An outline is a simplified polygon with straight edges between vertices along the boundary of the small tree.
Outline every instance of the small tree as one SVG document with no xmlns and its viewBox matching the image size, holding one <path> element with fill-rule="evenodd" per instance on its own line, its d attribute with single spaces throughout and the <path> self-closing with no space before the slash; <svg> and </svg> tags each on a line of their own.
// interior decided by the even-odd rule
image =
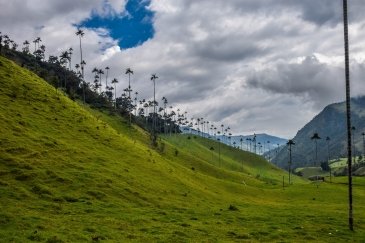
<svg viewBox="0 0 365 243">
<path fill-rule="evenodd" d="M 288 166 L 289 182 L 289 186 L 291 183 L 291 173 L 292 157 L 292 145 L 295 145 L 295 142 L 293 140 L 289 140 L 287 143 L 287 144 L 289 147 L 289 161 Z"/>
<path fill-rule="evenodd" d="M 319 133 L 314 133 L 312 137 L 311 136 L 311 140 L 314 140 L 315 144 L 315 158 L 314 165 L 315 167 L 318 163 L 318 151 L 317 140 L 321 139 L 318 134 Z"/>
</svg>

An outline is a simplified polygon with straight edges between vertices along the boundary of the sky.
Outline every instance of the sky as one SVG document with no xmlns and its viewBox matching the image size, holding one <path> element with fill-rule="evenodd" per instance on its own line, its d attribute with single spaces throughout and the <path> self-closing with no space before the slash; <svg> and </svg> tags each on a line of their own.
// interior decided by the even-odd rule
<svg viewBox="0 0 365 243">
<path fill-rule="evenodd" d="M 131 81 L 132 90 L 139 92 L 139 98 L 152 99 L 153 87 L 149 77 L 154 73 L 159 77 L 156 82 L 156 98 L 161 102 L 162 97 L 166 97 L 170 105 L 188 113 L 188 117 L 202 117 L 214 124 L 230 126 L 232 133 L 246 135 L 256 133 L 266 133 L 286 138 L 290 138 L 328 104 L 343 101 L 345 97 L 343 32 L 342 17 L 342 0 L 153 0 L 11 0 L 0 0 L 0 31 L 21 44 L 25 40 L 33 40 L 39 36 L 46 47 L 46 55 L 57 55 L 71 47 L 75 50 L 72 57 L 73 65 L 80 61 L 78 36 L 74 35 L 78 27 L 84 28 L 85 34 L 82 40 L 86 79 L 92 81 L 91 69 L 110 67 L 109 78 L 118 78 L 118 95 L 128 86 L 128 77 L 124 74 L 127 67 L 134 71 Z M 365 95 L 365 42 L 365 6 L 361 0 L 350 0 L 349 5 L 350 56 L 352 96 Z"/>
</svg>

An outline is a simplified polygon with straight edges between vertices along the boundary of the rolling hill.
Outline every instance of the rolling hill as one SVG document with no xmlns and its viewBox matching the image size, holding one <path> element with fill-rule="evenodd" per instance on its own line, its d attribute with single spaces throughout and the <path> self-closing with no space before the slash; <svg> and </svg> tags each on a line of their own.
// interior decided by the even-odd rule
<svg viewBox="0 0 365 243">
<path fill-rule="evenodd" d="M 92 241 L 123 242 L 221 242 L 248 241 L 252 242 L 293 241 L 299 240 L 320 242 L 343 241 L 361 241 L 365 236 L 365 219 L 359 215 L 365 215 L 365 206 L 356 205 L 356 232 L 348 231 L 346 225 L 346 186 L 342 177 L 331 183 L 313 184 L 294 176 L 294 184 L 289 186 L 286 182 L 286 173 L 258 156 L 203 138 L 193 138 L 183 135 L 161 136 L 156 147 L 151 145 L 148 133 L 136 126 L 129 126 L 126 120 L 111 110 L 96 110 L 71 100 L 63 93 L 29 71 L 0 56 L 0 223 L 0 241 L 7 242 L 39 241 L 44 242 L 88 242 Z M 354 181 L 354 194 L 358 202 L 365 199 L 365 180 L 357 177 Z"/>
</svg>

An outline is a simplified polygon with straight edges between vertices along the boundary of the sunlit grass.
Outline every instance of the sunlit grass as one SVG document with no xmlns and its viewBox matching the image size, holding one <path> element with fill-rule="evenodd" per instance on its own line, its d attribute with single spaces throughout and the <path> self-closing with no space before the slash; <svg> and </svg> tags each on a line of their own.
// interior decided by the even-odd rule
<svg viewBox="0 0 365 243">
<path fill-rule="evenodd" d="M 296 242 L 362 242 L 365 237 L 365 178 L 354 178 L 355 233 L 347 230 L 347 186 L 345 177 L 335 177 L 332 183 L 311 183 L 295 176 L 293 185 L 287 185 L 287 173 L 271 165 L 259 156 L 221 145 L 221 164 L 218 159 L 218 144 L 210 140 L 179 135 L 162 137 L 157 148 L 151 147 L 148 134 L 138 127 L 129 127 L 128 122 L 114 113 L 93 110 L 86 106 L 74 102 L 33 74 L 0 57 L 0 241 L 7 242 L 41 241 L 46 242 L 86 242 L 102 240 L 113 242 L 229 242 L 233 241 Z M 284 188 L 282 182 L 283 175 L 285 180 Z"/>
</svg>

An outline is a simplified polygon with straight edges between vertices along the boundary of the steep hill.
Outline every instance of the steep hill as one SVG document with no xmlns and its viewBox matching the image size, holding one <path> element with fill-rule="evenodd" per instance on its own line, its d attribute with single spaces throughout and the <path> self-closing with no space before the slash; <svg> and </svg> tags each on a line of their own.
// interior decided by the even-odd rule
<svg viewBox="0 0 365 243">
<path fill-rule="evenodd" d="M 297 241 L 299 236 L 303 241 L 329 242 L 334 241 L 359 241 L 365 237 L 365 220 L 360 217 L 356 218 L 356 233 L 347 231 L 344 210 L 347 201 L 346 187 L 340 177 L 332 184 L 313 185 L 297 177 L 293 177 L 294 185 L 288 186 L 285 172 L 269 164 L 258 156 L 222 145 L 203 138 L 189 139 L 185 136 L 174 135 L 159 139 L 157 148 L 150 146 L 148 134 L 136 126 L 129 127 L 124 119 L 111 111 L 94 110 L 74 102 L 34 74 L 1 57 L 0 58 L 0 240 L 4 242 L 85 242 L 96 241 L 119 242 L 168 242 L 267 241 Z M 365 180 L 357 177 L 354 181 L 354 194 L 357 200 L 365 200 Z M 359 204 L 356 208 L 356 215 L 365 215 L 365 207 Z M 285 178 L 284 190 L 281 184 Z"/>
<path fill-rule="evenodd" d="M 328 150 L 326 138 L 329 137 L 329 150 L 331 159 L 343 157 L 346 157 L 346 143 L 347 139 L 346 130 L 345 102 L 329 105 L 300 130 L 298 132 L 294 138 L 296 144 L 293 148 L 293 158 L 294 166 L 297 167 L 319 165 L 321 161 L 326 161 L 328 157 Z M 351 99 L 352 119 L 352 124 L 355 128 L 354 133 L 354 142 L 355 140 L 354 152 L 356 156 L 362 155 L 364 151 L 363 136 L 361 135 L 365 130 L 365 97 Z M 273 161 L 276 164 L 284 168 L 287 166 L 288 160 L 288 154 L 286 146 L 280 151 L 278 155 Z M 316 164 L 315 157 L 315 141 L 310 139 L 314 133 L 318 133 L 321 139 L 317 140 L 318 158 Z"/>
</svg>

